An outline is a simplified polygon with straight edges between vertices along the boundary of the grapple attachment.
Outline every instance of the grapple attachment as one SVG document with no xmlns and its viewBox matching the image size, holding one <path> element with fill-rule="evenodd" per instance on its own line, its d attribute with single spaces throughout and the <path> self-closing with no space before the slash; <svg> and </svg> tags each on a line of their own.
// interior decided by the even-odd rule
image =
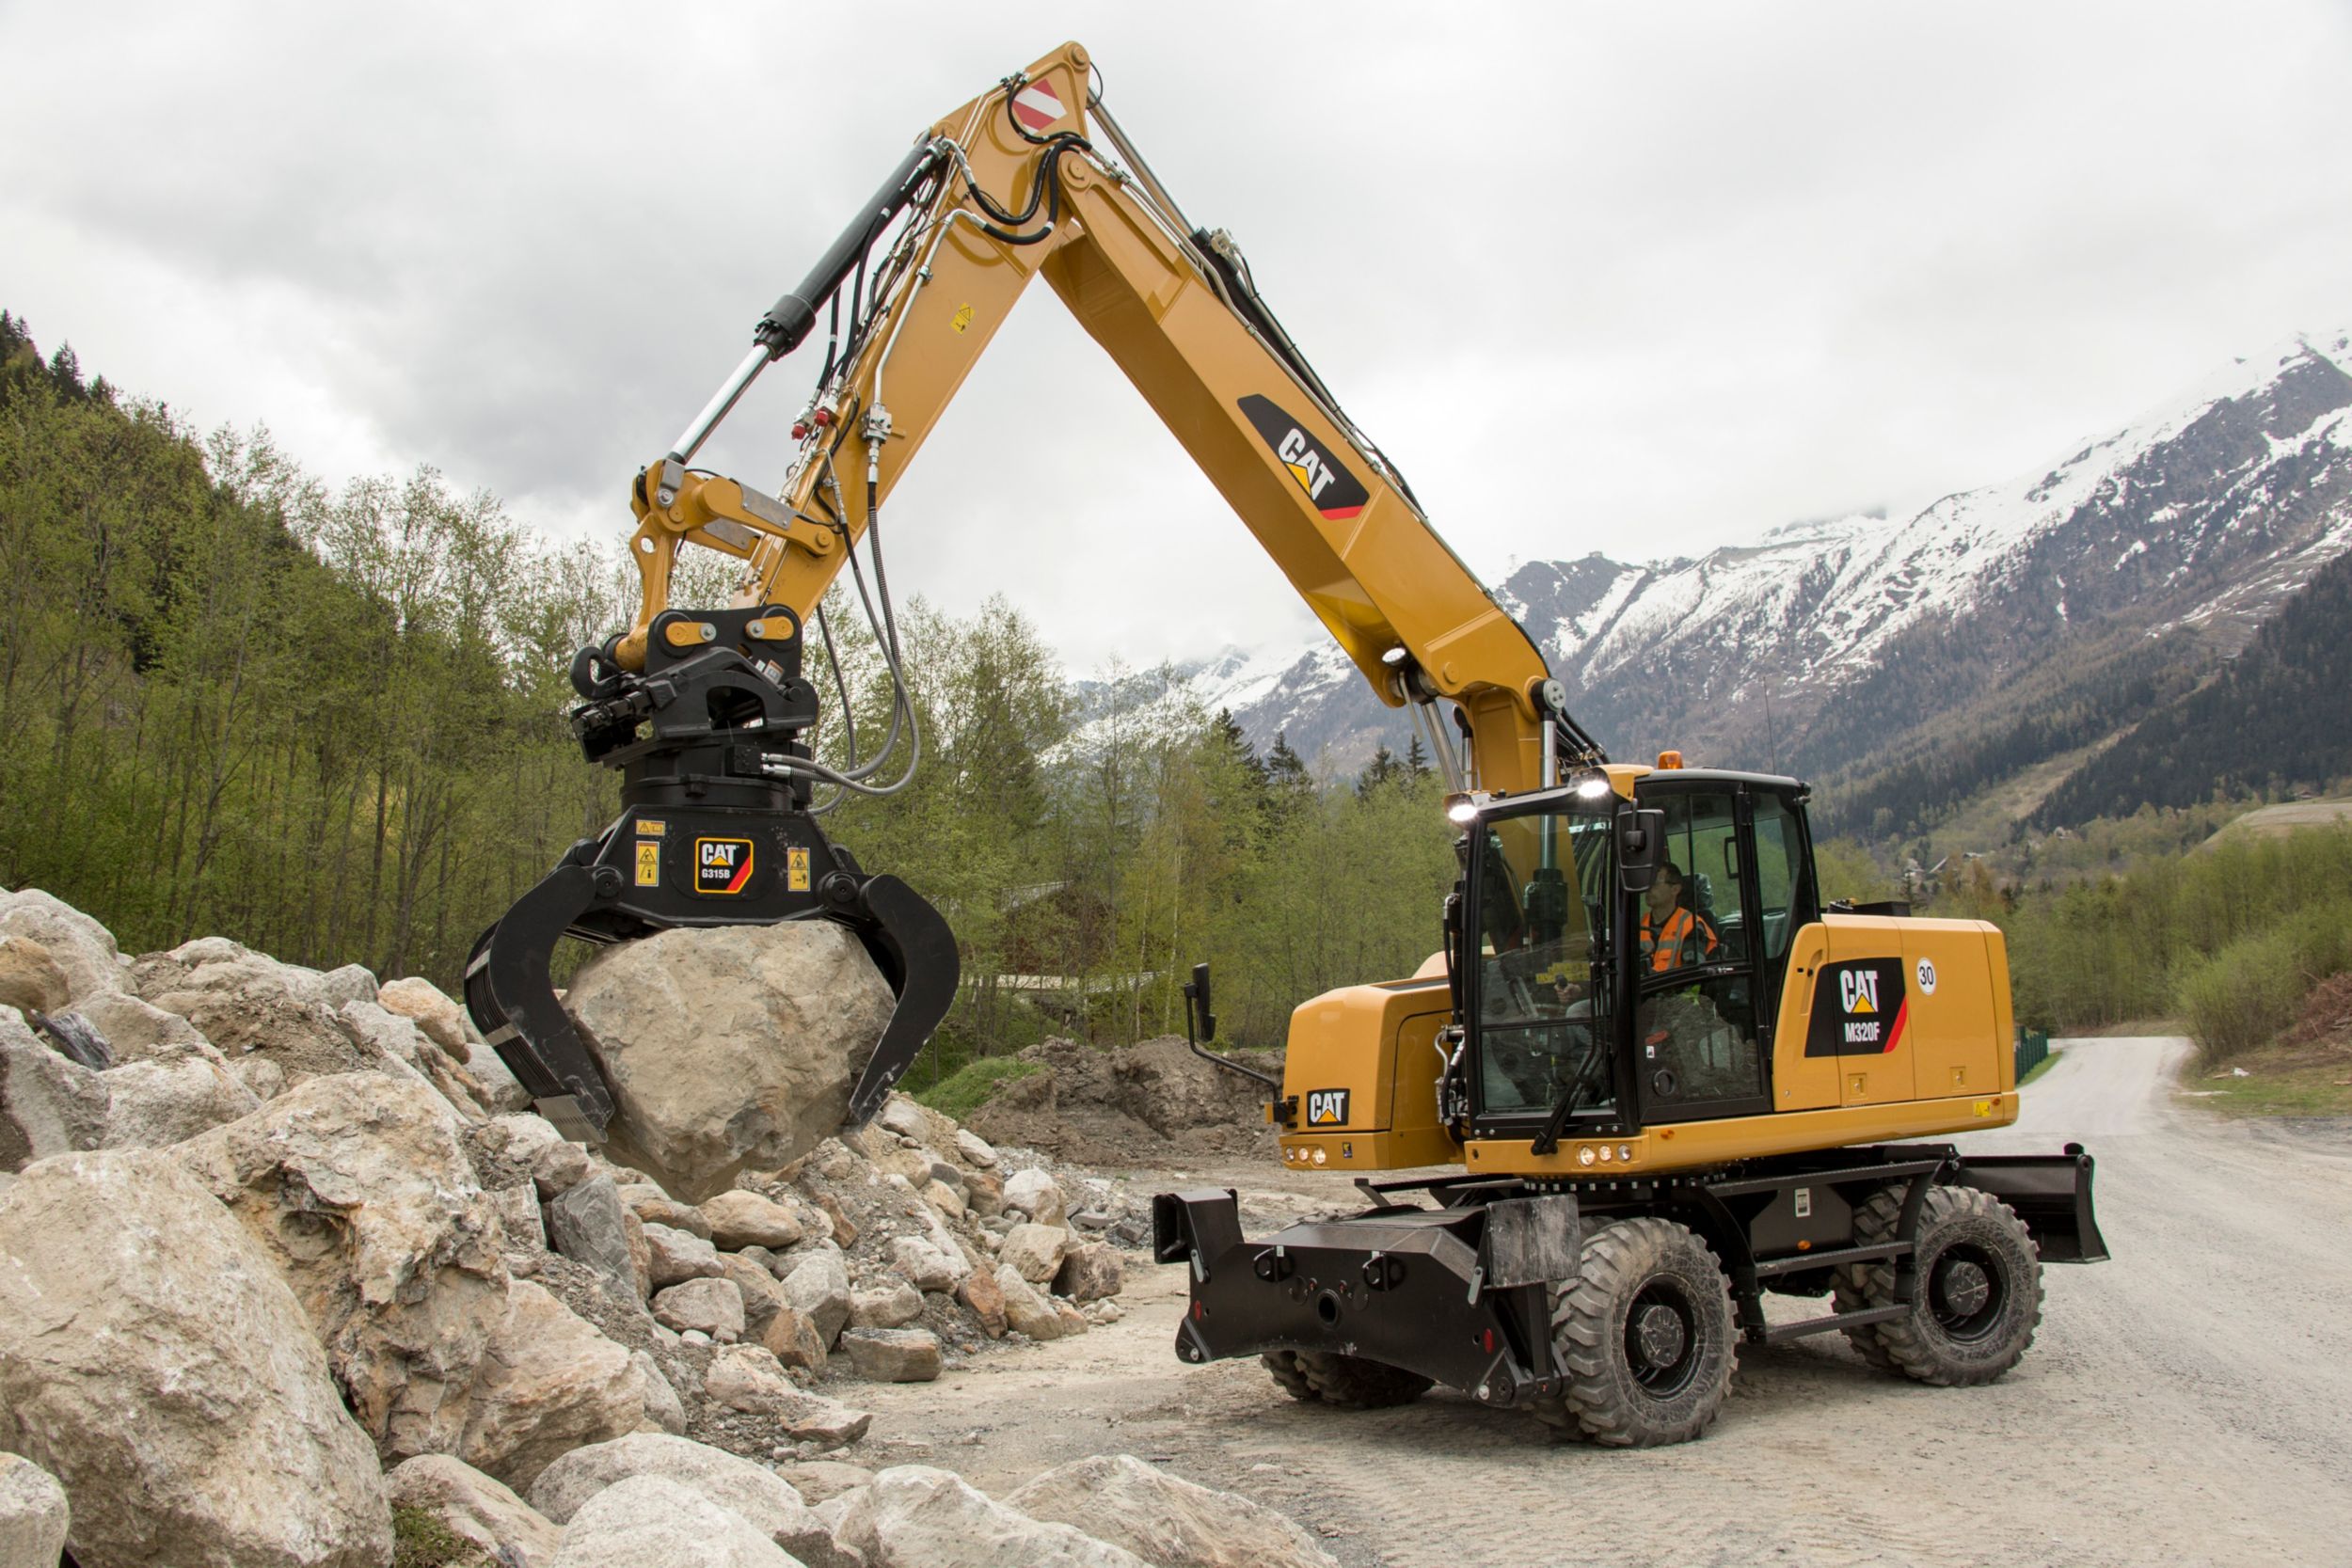
<svg viewBox="0 0 2352 1568">
<path fill-rule="evenodd" d="M 675 927 L 768 925 L 797 919 L 833 919 L 857 933 L 898 999 L 896 1008 L 852 1088 L 849 1124 L 869 1121 L 931 1036 L 953 1001 L 961 968 L 953 934 L 937 911 L 895 876 L 865 876 L 848 850 L 828 843 L 809 811 L 808 777 L 789 765 L 810 755 L 800 737 L 817 718 L 817 694 L 800 675 L 800 627 L 788 609 L 665 612 L 653 623 L 643 673 L 624 674 L 590 650 L 574 666 L 574 685 L 587 700 L 571 716 L 589 759 L 622 770 L 624 812 L 600 836 L 581 841 L 476 942 L 464 980 L 465 1002 L 476 1025 L 544 1112 L 569 1135 L 598 1142 L 617 1107 L 585 1042 L 554 994 L 549 967 L 556 941 L 566 934 L 600 944 Z"/>
</svg>

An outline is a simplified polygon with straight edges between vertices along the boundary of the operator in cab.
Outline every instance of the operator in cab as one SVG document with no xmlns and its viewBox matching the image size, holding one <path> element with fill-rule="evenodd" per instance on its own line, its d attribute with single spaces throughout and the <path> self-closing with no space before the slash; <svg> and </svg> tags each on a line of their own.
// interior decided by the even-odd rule
<svg viewBox="0 0 2352 1568">
<path fill-rule="evenodd" d="M 1677 864 L 1671 860 L 1661 863 L 1645 896 L 1637 934 L 1642 965 L 1647 972 L 1660 973 L 1707 963 L 1717 954 L 1720 944 L 1712 927 L 1684 902 L 1685 876 Z"/>
</svg>

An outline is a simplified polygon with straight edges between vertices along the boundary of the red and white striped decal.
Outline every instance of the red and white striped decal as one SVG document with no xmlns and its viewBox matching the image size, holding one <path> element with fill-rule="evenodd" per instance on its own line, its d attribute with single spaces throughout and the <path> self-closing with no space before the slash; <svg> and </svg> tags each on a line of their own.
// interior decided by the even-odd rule
<svg viewBox="0 0 2352 1568">
<path fill-rule="evenodd" d="M 1012 112 L 1022 125 L 1033 133 L 1041 132 L 1066 114 L 1066 110 L 1048 84 L 1042 81 L 1028 83 L 1012 100 Z"/>
</svg>

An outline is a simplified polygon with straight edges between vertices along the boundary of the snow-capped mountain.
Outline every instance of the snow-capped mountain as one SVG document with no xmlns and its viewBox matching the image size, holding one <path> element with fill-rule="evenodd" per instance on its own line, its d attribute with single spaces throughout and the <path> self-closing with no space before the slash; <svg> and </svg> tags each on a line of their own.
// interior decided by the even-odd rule
<svg viewBox="0 0 2352 1568">
<path fill-rule="evenodd" d="M 1542 645 L 1581 721 L 1617 752 L 1637 756 L 1666 744 L 1723 765 L 1801 767 L 1819 776 L 1866 765 L 1936 721 L 2021 692 L 2060 702 L 2075 669 L 2147 671 L 2139 644 L 2163 647 L 2168 664 L 2211 670 L 2328 561 L 2352 548 L 2352 332 L 2308 336 L 2236 364 L 2193 391 L 2010 482 L 1948 496 L 1909 518 L 1860 515 L 1790 524 L 1698 558 L 1628 564 L 1601 557 L 1522 564 L 1495 593 Z M 1373 699 L 1335 646 L 1229 652 L 1190 673 L 1191 690 L 1210 711 L 1229 706 L 1261 748 L 1284 732 L 1295 749 L 1352 768 L 1381 741 L 1402 750 L 1409 724 Z"/>
</svg>

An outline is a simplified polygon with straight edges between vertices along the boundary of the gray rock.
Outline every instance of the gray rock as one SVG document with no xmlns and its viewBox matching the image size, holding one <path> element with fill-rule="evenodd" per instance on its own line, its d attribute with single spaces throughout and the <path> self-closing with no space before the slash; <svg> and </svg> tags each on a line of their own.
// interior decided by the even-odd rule
<svg viewBox="0 0 2352 1568">
<path fill-rule="evenodd" d="M 1068 1250 L 1054 1279 L 1054 1291 L 1075 1302 L 1089 1302 L 1117 1295 L 1123 1287 L 1123 1263 L 1118 1249 L 1104 1243 L 1083 1243 Z"/>
<path fill-rule="evenodd" d="M 1018 1563 L 1023 1568 L 1148 1568 L 1141 1558 L 1064 1524 L 1039 1521 L 987 1497 L 953 1474 L 927 1466 L 910 1465 L 882 1470 L 869 1486 L 850 1495 L 835 1534 L 844 1542 L 864 1552 L 873 1568 L 998 1568 Z"/>
<path fill-rule="evenodd" d="M 999 1263 L 1013 1266 L 1025 1279 L 1034 1284 L 1049 1283 L 1056 1276 L 1072 1239 L 1070 1233 L 1059 1227 L 1033 1223 L 1015 1226 L 1004 1238 L 996 1255 Z"/>
<path fill-rule="evenodd" d="M 664 1225 L 647 1223 L 642 1227 L 650 1251 L 650 1276 L 657 1289 L 701 1277 L 721 1277 L 726 1272 L 710 1242 Z"/>
<path fill-rule="evenodd" d="M 67 1009 L 72 998 L 69 977 L 44 946 L 27 937 L 0 933 L 0 1005 L 49 1014 Z"/>
<path fill-rule="evenodd" d="M 116 1067 L 102 1074 L 109 1098 L 105 1147 L 162 1148 L 194 1137 L 259 1111 L 262 1103 L 211 1045 L 200 1042 L 169 1057 L 159 1055 Z"/>
<path fill-rule="evenodd" d="M 839 1343 L 860 1376 L 871 1381 L 905 1383 L 935 1381 L 942 1370 L 941 1344 L 935 1335 L 928 1331 L 899 1328 L 879 1329 L 850 1329 L 843 1332 Z"/>
<path fill-rule="evenodd" d="M 53 1568 L 59 1562 L 70 1530 L 71 1512 L 66 1493 L 56 1480 L 36 1465 L 14 1454 L 0 1452 L 0 1568 Z"/>
<path fill-rule="evenodd" d="M 960 1129 L 954 1138 L 958 1151 L 970 1164 L 986 1169 L 993 1169 L 997 1164 L 997 1155 L 993 1146 L 974 1132 Z"/>
<path fill-rule="evenodd" d="M 126 991 L 106 991 L 86 998 L 77 1010 L 106 1038 L 117 1067 L 150 1059 L 176 1059 L 189 1052 L 210 1049 L 211 1042 L 186 1019 L 155 1006 Z"/>
<path fill-rule="evenodd" d="M 528 1504 L 504 1484 L 447 1454 L 429 1454 L 408 1459 L 386 1473 L 387 1490 L 393 1506 L 421 1509 L 485 1557 L 497 1561 L 508 1557 L 521 1568 L 550 1568 L 560 1547 L 562 1532 L 557 1524 Z"/>
<path fill-rule="evenodd" d="M 640 1475 L 624 1480 L 596 1494 L 572 1518 L 553 1568 L 804 1568 L 798 1561 L 739 1515 L 690 1487 L 660 1475 Z"/>
<path fill-rule="evenodd" d="M 1200 1486 L 1124 1454 L 1091 1457 L 1048 1470 L 1005 1498 L 1005 1505 L 1039 1520 L 1062 1522 L 1120 1546 L 1162 1568 L 1336 1568 L 1336 1563 L 1302 1528 L 1285 1516 L 1243 1497 Z"/>
<path fill-rule="evenodd" d="M 677 1332 L 700 1331 L 720 1344 L 732 1343 L 743 1338 L 746 1325 L 743 1295 L 733 1280 L 722 1277 L 699 1277 L 661 1290 L 653 1296 L 651 1306 L 657 1321 Z"/>
<path fill-rule="evenodd" d="M 853 1291 L 850 1323 L 856 1328 L 896 1329 L 913 1322 L 922 1314 L 924 1304 L 922 1292 L 910 1283 L 900 1280 L 872 1291 Z"/>
<path fill-rule="evenodd" d="M 690 1488 L 742 1518 L 770 1538 L 806 1513 L 806 1504 L 792 1485 L 762 1465 L 716 1448 L 673 1436 L 637 1433 L 572 1450 L 548 1466 L 532 1487 L 531 1501 L 538 1511 L 558 1524 L 567 1523 L 596 1494 L 634 1476 L 658 1476 Z"/>
<path fill-rule="evenodd" d="M 262 1564 L 327 1568 L 379 1568 L 391 1555 L 390 1517 L 373 1444 L 346 1412 L 303 1308 L 255 1241 L 175 1159 L 161 1151 L 116 1150 L 61 1156 L 36 1164 L 0 1197 L 0 1448 L 29 1459 L 58 1479 L 74 1500 L 73 1550 L 83 1563 L 235 1568 Z"/>
<path fill-rule="evenodd" d="M 781 1466 L 777 1473 L 793 1486 L 809 1507 L 814 1508 L 870 1483 L 875 1472 L 863 1466 L 837 1461 L 813 1460 Z"/>
<path fill-rule="evenodd" d="M 508 1284 L 506 1315 L 489 1344 L 469 1402 L 469 1419 L 459 1453 L 468 1463 L 525 1492 L 542 1470 L 557 1457 L 584 1444 L 602 1442 L 633 1431 L 644 1418 L 647 1397 L 631 1356 L 541 1287 L 526 1279 Z"/>
<path fill-rule="evenodd" d="M 641 1350 L 632 1353 L 631 1360 L 643 1382 L 645 1418 L 671 1435 L 683 1435 L 688 1426 L 688 1418 L 679 1396 L 650 1353 Z"/>
<path fill-rule="evenodd" d="M 572 1186 L 548 1202 L 545 1208 L 548 1235 L 556 1251 L 596 1271 L 615 1299 L 642 1301 L 626 1216 L 612 1179 L 600 1173 Z"/>
<path fill-rule="evenodd" d="M 753 1244 L 773 1249 L 793 1247 L 803 1239 L 803 1227 L 791 1211 L 760 1195 L 738 1189 L 721 1193 L 699 1206 L 709 1229 L 709 1237 L 717 1247 L 731 1250 Z"/>
<path fill-rule="evenodd" d="M 798 1262 L 781 1283 L 787 1304 L 808 1319 L 822 1343 L 830 1347 L 848 1322 L 851 1306 L 851 1291 L 846 1266 L 838 1250 L 821 1250 Z"/>
<path fill-rule="evenodd" d="M 483 1042 L 459 1004 L 421 978 L 410 977 L 390 981 L 380 988 L 374 999 L 379 1006 L 411 1019 L 427 1037 L 464 1069 L 479 1090 L 485 1105 L 494 1112 L 516 1112 L 529 1109 L 532 1100 L 499 1055 Z"/>
<path fill-rule="evenodd" d="M 534 1188 L 527 1184 L 485 1193 L 485 1199 L 499 1219 L 505 1246 L 530 1251 L 547 1251 L 550 1246 L 544 1211 Z"/>
<path fill-rule="evenodd" d="M 331 1007 L 339 1007 L 351 1003 L 375 1003 L 379 990 L 378 983 L 373 973 L 356 962 L 324 973 L 317 982 L 323 1003 Z"/>
<path fill-rule="evenodd" d="M 285 964 L 222 938 L 206 938 L 139 960 L 132 973 L 138 994 L 158 1008 L 183 1016 L 232 1062 L 247 1053 L 267 1055 L 294 1085 L 318 1075 L 411 1069 L 411 1066 L 359 1035 L 337 1014 L 349 996 L 347 987 L 326 985 L 319 973 Z"/>
<path fill-rule="evenodd" d="M 15 1007 L 0 1007 L 0 1169 L 18 1172 L 34 1160 L 99 1147 L 105 1139 L 110 1094 L 103 1074 L 66 1059 L 33 1034 Z"/>
<path fill-rule="evenodd" d="M 1035 1339 L 1045 1340 L 1062 1338 L 1070 1329 L 1052 1306 L 1011 1264 L 999 1264 L 994 1272 L 994 1280 L 1003 1298 L 1003 1311 L 1009 1327 Z"/>
<path fill-rule="evenodd" d="M 919 1291 L 953 1292 L 970 1271 L 960 1251 L 949 1253 L 926 1237 L 903 1236 L 893 1239 L 890 1251 L 892 1268 Z"/>
<path fill-rule="evenodd" d="M 894 1093 L 876 1119 L 879 1125 L 914 1144 L 922 1144 L 928 1141 L 930 1130 L 925 1117 L 923 1107 L 907 1096 Z"/>
<path fill-rule="evenodd" d="M 687 1232 L 706 1241 L 712 1240 L 710 1223 L 699 1207 L 673 1199 L 657 1184 L 636 1180 L 621 1186 L 621 1198 L 644 1223 L 664 1225 Z"/>
<path fill-rule="evenodd" d="M 243 1225 L 300 1300 L 354 1412 L 388 1461 L 458 1449 L 476 1376 L 507 1307 L 499 1228 L 438 1095 L 416 1081 L 361 1073 L 308 1080 L 248 1117 L 177 1146 L 172 1152 Z"/>
<path fill-rule="evenodd" d="M 0 936 L 16 936 L 39 944 L 66 977 L 70 991 L 69 1004 L 76 1007 L 91 996 L 126 988 L 129 976 L 113 935 L 98 921 L 40 889 L 0 892 Z"/>
<path fill-rule="evenodd" d="M 1050 1173 L 1041 1168 L 1016 1172 L 1005 1180 L 1002 1200 L 1005 1209 L 1020 1211 L 1037 1224 L 1059 1227 L 1067 1217 L 1064 1197 Z"/>
<path fill-rule="evenodd" d="M 870 1428 L 871 1415 L 797 1388 L 773 1354 L 760 1346 L 739 1345 L 717 1350 L 705 1375 L 705 1393 L 710 1400 L 738 1411 L 778 1418 L 792 1435 L 834 1445 L 855 1441 Z"/>
<path fill-rule="evenodd" d="M 764 927 L 671 930 L 600 950 L 579 973 L 565 1000 L 614 1090 L 619 1109 L 612 1131 L 614 1151 L 676 1195 L 699 1200 L 727 1189 L 740 1170 L 784 1166 L 812 1150 L 842 1122 L 852 1078 L 869 1053 L 894 1006 L 889 990 L 855 936 L 830 922 L 797 921 Z"/>
</svg>

